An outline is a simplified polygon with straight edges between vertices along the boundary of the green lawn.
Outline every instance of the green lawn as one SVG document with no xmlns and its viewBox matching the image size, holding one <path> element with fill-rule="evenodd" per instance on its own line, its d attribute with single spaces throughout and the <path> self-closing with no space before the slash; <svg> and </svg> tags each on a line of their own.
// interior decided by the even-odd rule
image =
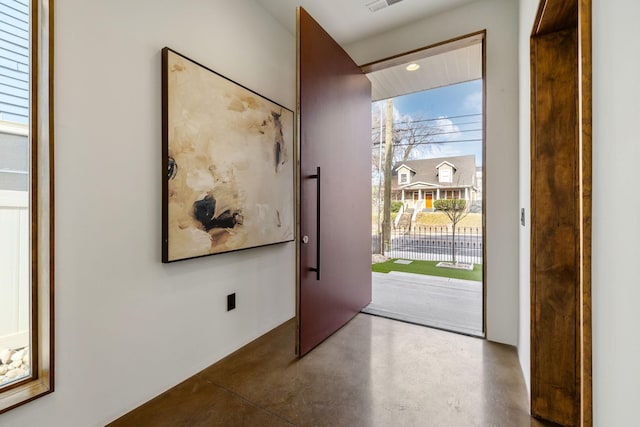
<svg viewBox="0 0 640 427">
<path fill-rule="evenodd" d="M 454 278 L 467 280 L 482 281 L 482 264 L 475 264 L 473 271 L 462 270 L 439 267 L 436 267 L 437 261 L 414 261 L 410 264 L 397 264 L 393 262 L 397 259 L 392 259 L 382 263 L 372 264 L 372 272 L 386 273 L 393 271 L 412 273 L 417 274 L 437 276 Z"/>
</svg>

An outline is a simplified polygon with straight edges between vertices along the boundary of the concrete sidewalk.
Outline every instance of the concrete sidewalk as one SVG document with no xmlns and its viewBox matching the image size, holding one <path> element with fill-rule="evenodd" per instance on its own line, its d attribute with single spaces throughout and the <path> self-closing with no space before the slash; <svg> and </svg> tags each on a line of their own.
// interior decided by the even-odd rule
<svg viewBox="0 0 640 427">
<path fill-rule="evenodd" d="M 462 333 L 475 336 L 483 336 L 482 325 L 483 295 L 482 282 L 455 279 L 399 272 L 381 273 L 374 273 L 372 275 L 372 303 L 361 311 L 367 313 Z"/>
</svg>

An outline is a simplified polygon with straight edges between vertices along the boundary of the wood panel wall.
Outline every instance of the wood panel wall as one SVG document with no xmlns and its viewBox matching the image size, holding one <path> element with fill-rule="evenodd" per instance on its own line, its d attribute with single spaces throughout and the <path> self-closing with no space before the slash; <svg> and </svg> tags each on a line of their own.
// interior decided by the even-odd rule
<svg viewBox="0 0 640 427">
<path fill-rule="evenodd" d="M 578 146 L 577 135 L 577 57 L 571 53 L 576 45 L 576 29 L 547 34 L 536 39 L 532 51 L 536 76 L 533 86 L 535 97 L 534 113 L 535 117 L 534 136 L 532 143 L 532 247 L 531 271 L 532 291 L 532 408 L 534 415 L 568 426 L 576 425 L 577 406 L 576 383 L 577 338 L 576 333 L 577 314 L 578 252 L 578 229 L 576 221 L 579 209 L 576 184 Z"/>
<path fill-rule="evenodd" d="M 531 40 L 532 111 L 531 168 L 531 409 L 533 416 L 565 426 L 592 426 L 591 343 L 591 0 L 541 0 Z"/>
</svg>

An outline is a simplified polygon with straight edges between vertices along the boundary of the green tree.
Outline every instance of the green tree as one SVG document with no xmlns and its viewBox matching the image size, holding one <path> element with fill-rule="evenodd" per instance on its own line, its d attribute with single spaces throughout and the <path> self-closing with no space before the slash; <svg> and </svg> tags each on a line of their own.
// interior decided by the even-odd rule
<svg viewBox="0 0 640 427">
<path fill-rule="evenodd" d="M 451 248 L 452 262 L 457 265 L 455 246 L 456 240 L 456 228 L 458 223 L 469 214 L 467 203 L 464 199 L 441 199 L 434 202 L 435 209 L 444 212 L 452 223 L 451 243 L 452 242 Z"/>
</svg>

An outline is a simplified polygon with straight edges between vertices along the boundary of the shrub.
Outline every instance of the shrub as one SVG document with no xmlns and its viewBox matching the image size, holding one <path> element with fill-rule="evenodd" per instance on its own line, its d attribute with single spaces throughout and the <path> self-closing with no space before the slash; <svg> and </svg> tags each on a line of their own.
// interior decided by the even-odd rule
<svg viewBox="0 0 640 427">
<path fill-rule="evenodd" d="M 398 213 L 403 204 L 401 201 L 391 201 L 391 212 L 393 213 Z"/>
<path fill-rule="evenodd" d="M 455 210 L 457 211 L 464 210 L 466 206 L 466 201 L 463 199 L 442 199 L 434 201 L 434 209 L 443 211 L 447 210 Z"/>
</svg>

